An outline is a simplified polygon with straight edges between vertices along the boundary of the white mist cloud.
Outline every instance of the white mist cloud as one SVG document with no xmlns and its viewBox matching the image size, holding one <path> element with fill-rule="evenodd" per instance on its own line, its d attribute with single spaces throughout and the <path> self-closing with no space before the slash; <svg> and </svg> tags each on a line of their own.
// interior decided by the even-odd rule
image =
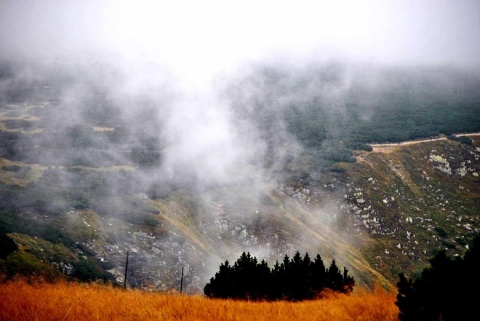
<svg viewBox="0 0 480 321">
<path fill-rule="evenodd" d="M 480 48 L 480 5 L 475 0 L 371 1 L 339 0 L 335 1 L 283 0 L 252 1 L 220 0 L 195 1 L 191 0 L 83 1 L 26 0 L 21 1 L 1 0 L 0 5 L 0 43 L 4 54 L 20 53 L 34 58 L 52 54 L 73 54 L 83 50 L 102 52 L 107 55 L 113 53 L 145 60 L 149 59 L 169 66 L 189 85 L 207 86 L 213 74 L 230 69 L 245 61 L 263 59 L 283 59 L 290 60 L 345 58 L 365 61 L 382 61 L 399 63 L 411 61 L 421 62 L 478 63 Z"/>
<path fill-rule="evenodd" d="M 218 91 L 228 79 L 242 78 L 256 62 L 274 65 L 278 62 L 303 68 L 310 62 L 329 60 L 404 64 L 419 63 L 445 63 L 478 65 L 480 54 L 480 20 L 478 3 L 472 0 L 368 1 L 339 0 L 335 1 L 283 0 L 272 1 L 194 0 L 137 1 L 1 0 L 0 5 L 0 45 L 3 58 L 98 60 L 112 65 L 122 71 L 123 78 L 109 80 L 103 85 L 109 88 L 110 98 L 122 107 L 124 118 L 137 118 L 139 101 L 148 100 L 162 125 L 157 134 L 169 144 L 163 168 L 173 177 L 183 168 L 200 180 L 231 181 L 232 177 L 244 176 L 251 164 L 258 164 L 268 152 L 262 136 L 249 121 L 242 121 L 232 110 L 235 100 L 221 100 Z M 260 97 L 250 83 L 244 86 L 236 85 L 241 97 Z M 342 103 L 343 88 L 329 88 L 332 105 Z M 269 101 L 270 110 L 292 102 Z M 318 89 L 311 84 L 300 93 L 310 95 L 308 88 Z M 288 137 L 278 138 L 281 144 L 291 143 Z M 293 150 L 286 148 L 281 154 L 288 155 Z M 290 100 L 281 94 L 279 100 Z M 279 133 L 284 126 L 278 123 Z"/>
<path fill-rule="evenodd" d="M 176 103 L 165 125 L 164 135 L 168 145 L 164 166 L 168 173 L 173 176 L 189 173 L 205 184 L 216 182 L 228 182 L 234 180 L 239 172 L 246 164 L 242 163 L 246 155 L 239 141 L 234 138 L 235 131 L 226 112 L 217 102 L 205 100 L 205 96 L 198 97 L 187 97 Z"/>
</svg>

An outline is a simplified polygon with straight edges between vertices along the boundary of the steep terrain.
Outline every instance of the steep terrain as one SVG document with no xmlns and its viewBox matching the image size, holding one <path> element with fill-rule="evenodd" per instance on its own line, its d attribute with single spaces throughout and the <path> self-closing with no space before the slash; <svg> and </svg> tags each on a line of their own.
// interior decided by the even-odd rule
<svg viewBox="0 0 480 321">
<path fill-rule="evenodd" d="M 462 255 L 468 243 L 479 231 L 479 209 L 480 136 L 470 136 L 475 143 L 471 146 L 447 139 L 408 145 L 376 146 L 372 152 L 359 152 L 356 163 L 343 164 L 346 170 L 341 173 L 326 172 L 318 181 L 308 178 L 277 185 L 260 198 L 229 194 L 229 190 L 220 188 L 210 192 L 211 200 L 205 201 L 186 191 L 178 190 L 162 198 L 151 198 L 145 194 L 133 195 L 131 201 L 140 206 L 150 206 L 151 221 L 133 222 L 115 217 L 103 216 L 91 210 L 70 210 L 55 217 L 25 212 L 2 215 L 3 224 L 18 232 L 8 234 L 24 251 L 66 275 L 75 275 L 74 270 L 89 265 L 81 261 L 88 259 L 114 274 L 122 284 L 127 250 L 130 254 L 129 278 L 131 286 L 154 286 L 158 289 L 178 288 L 181 266 L 187 270 L 185 284 L 189 292 L 199 292 L 221 262 L 236 259 L 242 251 L 250 251 L 258 257 L 273 262 L 297 251 L 321 254 L 325 261 L 335 258 L 339 264 L 347 267 L 356 278 L 358 284 L 379 282 L 385 284 L 394 283 L 400 270 L 409 273 L 419 272 L 436 250 L 446 249 L 449 254 Z M 11 171 L 3 164 L 2 177 L 4 184 L 9 184 Z M 60 243 L 61 237 L 72 241 L 70 248 Z M 14 228 L 18 223 L 27 225 Z M 41 234 L 42 227 L 49 230 Z M 52 238 L 51 233 L 60 235 Z"/>
<path fill-rule="evenodd" d="M 327 266 L 334 258 L 341 269 L 344 265 L 361 285 L 395 285 L 400 271 L 412 274 L 420 272 L 434 252 L 444 248 L 450 254 L 461 256 L 480 228 L 480 135 L 472 134 L 467 137 L 445 136 L 428 139 L 432 134 L 452 130 L 478 131 L 479 79 L 469 74 L 446 73 L 448 77 L 464 81 L 438 85 L 435 81 L 437 70 L 426 70 L 425 75 L 409 71 L 404 84 L 389 84 L 370 88 L 358 80 L 347 86 L 347 71 L 335 65 L 304 72 L 304 76 L 289 76 L 287 70 L 262 70 L 230 87 L 228 118 L 218 109 L 182 109 L 184 103 L 169 105 L 170 95 L 156 97 L 149 86 L 132 94 L 129 79 L 103 65 L 46 65 L 34 67 L 2 65 L 0 76 L 0 239 L 5 249 L 0 254 L 0 269 L 9 275 L 38 273 L 48 278 L 73 278 L 85 281 L 102 279 L 123 285 L 128 255 L 127 285 L 165 291 L 178 290 L 183 267 L 185 292 L 199 293 L 225 260 L 233 262 L 245 251 L 271 264 L 297 252 L 321 255 Z M 367 144 L 420 137 L 420 141 L 392 144 Z M 408 114 L 410 121 L 402 121 L 401 114 Z M 438 102 L 439 109 L 432 109 L 431 101 Z M 390 78 L 392 71 L 386 70 L 383 77 Z M 249 93 L 247 84 L 258 89 Z"/>
<path fill-rule="evenodd" d="M 443 249 L 451 256 L 463 254 L 472 238 L 479 234 L 480 182 L 480 134 L 469 135 L 473 142 L 472 146 L 448 139 L 429 140 L 399 144 L 374 145 L 372 152 L 358 152 L 357 163 L 350 165 L 346 171 L 349 189 L 345 197 L 348 203 L 346 210 L 359 223 L 358 231 L 366 231 L 374 241 L 366 255 L 371 255 L 369 262 L 389 278 L 393 279 L 400 271 L 418 272 L 433 255 L 437 251 Z"/>
</svg>

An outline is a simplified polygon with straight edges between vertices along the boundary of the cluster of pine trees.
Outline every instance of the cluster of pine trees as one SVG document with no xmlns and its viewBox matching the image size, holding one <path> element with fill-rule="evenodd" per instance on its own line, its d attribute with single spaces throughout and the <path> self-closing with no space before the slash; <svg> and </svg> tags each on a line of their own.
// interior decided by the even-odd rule
<svg viewBox="0 0 480 321">
<path fill-rule="evenodd" d="M 400 274 L 400 279 L 397 284 L 398 292 L 396 304 L 400 309 L 399 319 L 403 321 L 472 320 L 478 320 L 478 290 L 480 286 L 480 236 L 477 236 L 474 240 L 471 248 L 465 253 L 464 257 L 449 258 L 443 250 L 430 260 L 431 266 L 423 270 L 420 276 L 415 279 L 407 279 L 403 273 Z"/>
<path fill-rule="evenodd" d="M 347 293 L 351 292 L 355 283 L 354 278 L 348 274 L 348 270 L 344 268 L 342 273 L 333 259 L 329 267 L 326 269 L 319 253 L 312 262 L 307 252 L 303 258 L 298 251 L 292 259 L 285 255 L 282 264 L 277 261 L 272 270 L 264 260 L 260 262 L 249 253 L 244 252 L 232 267 L 228 261 L 220 265 L 219 270 L 205 287 L 204 292 L 207 297 L 214 298 L 225 298 L 247 300 L 284 300 L 295 301 L 319 298 L 325 289 Z"/>
</svg>

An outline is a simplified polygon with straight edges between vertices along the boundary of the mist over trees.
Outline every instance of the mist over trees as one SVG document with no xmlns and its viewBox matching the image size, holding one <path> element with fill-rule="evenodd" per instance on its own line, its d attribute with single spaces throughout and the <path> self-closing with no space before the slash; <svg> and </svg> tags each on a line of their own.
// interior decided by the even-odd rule
<svg viewBox="0 0 480 321">
<path fill-rule="evenodd" d="M 319 253 L 312 262 L 307 252 L 302 259 L 298 251 L 291 259 L 286 255 L 281 263 L 277 261 L 271 269 L 264 260 L 258 262 L 257 258 L 248 253 L 243 252 L 239 259 L 231 266 L 227 260 L 219 266 L 219 270 L 205 287 L 204 292 L 207 297 L 214 298 L 225 298 L 245 300 L 284 300 L 293 301 L 308 300 L 320 298 L 326 289 L 348 294 L 352 291 L 355 284 L 354 278 L 348 274 L 348 270 L 344 268 L 342 273 L 333 259 L 329 267 L 326 269 Z"/>
<path fill-rule="evenodd" d="M 335 162 L 354 162 L 352 151 L 356 149 L 369 149 L 368 143 L 396 142 L 445 134 L 480 131 L 478 118 L 480 102 L 480 76 L 474 72 L 443 66 L 417 68 L 401 67 L 358 66 L 345 63 L 325 63 L 315 66 L 294 67 L 283 65 L 259 65 L 248 73 L 229 78 L 217 91 L 234 117 L 230 119 L 213 119 L 227 122 L 229 133 L 233 135 L 233 144 L 255 146 L 255 152 L 245 161 L 266 167 L 289 165 L 293 154 L 309 157 L 318 169 L 327 168 Z M 21 116 L 7 104 L 33 104 L 27 109 L 32 119 L 3 119 L 2 123 L 9 131 L 0 131 L 0 156 L 34 163 L 76 166 L 99 166 L 130 165 L 145 170 L 162 166 L 171 154 L 165 154 L 166 147 L 174 139 L 183 139 L 185 144 L 197 138 L 184 130 L 174 138 L 167 128 L 183 126 L 179 118 L 171 125 L 173 114 L 168 110 L 175 107 L 175 91 L 159 81 L 159 87 L 132 91 L 130 81 L 120 66 L 105 63 L 75 64 L 32 63 L 24 65 L 12 60 L 0 62 L 0 76 L 1 108 L 9 118 Z M 192 106 L 178 112 L 187 125 L 189 114 L 197 113 Z M 201 130 L 195 120 L 190 128 Z"/>
<path fill-rule="evenodd" d="M 232 97 L 232 104 L 239 117 L 250 117 L 249 121 L 257 123 L 263 138 L 271 145 L 277 145 L 283 136 L 275 135 L 281 129 L 286 130 L 303 148 L 304 155 L 309 157 L 321 168 L 326 168 L 334 162 L 353 162 L 352 149 L 369 149 L 368 143 L 396 142 L 456 133 L 476 132 L 480 130 L 478 114 L 480 114 L 480 75 L 474 71 L 468 71 L 446 66 L 435 66 L 416 68 L 406 66 L 402 67 L 380 67 L 372 65 L 361 66 L 338 63 L 325 64 L 295 69 L 285 66 L 262 66 L 241 79 L 234 79 L 226 95 Z"/>
</svg>

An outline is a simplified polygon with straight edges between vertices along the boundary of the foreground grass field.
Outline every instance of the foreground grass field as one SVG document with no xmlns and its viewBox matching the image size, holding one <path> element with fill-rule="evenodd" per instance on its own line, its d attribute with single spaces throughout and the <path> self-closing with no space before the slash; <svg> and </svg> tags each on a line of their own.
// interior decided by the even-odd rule
<svg viewBox="0 0 480 321">
<path fill-rule="evenodd" d="M 331 321 L 356 320 L 371 321 L 369 320 L 398 321 L 398 310 L 394 303 L 396 293 L 389 293 L 383 290 L 366 291 L 358 290 L 351 295 L 333 294 L 322 300 L 295 303 L 289 302 L 250 302 L 226 300 L 213 300 L 198 296 L 172 295 L 144 292 L 136 290 L 125 290 L 102 285 L 60 282 L 53 284 L 40 282 L 35 283 L 18 280 L 0 284 L 0 321 L 43 320 L 79 320 L 83 321 L 102 320 L 200 320 L 204 321 L 225 320 L 259 321 L 264 320 L 327 320 Z"/>
</svg>

